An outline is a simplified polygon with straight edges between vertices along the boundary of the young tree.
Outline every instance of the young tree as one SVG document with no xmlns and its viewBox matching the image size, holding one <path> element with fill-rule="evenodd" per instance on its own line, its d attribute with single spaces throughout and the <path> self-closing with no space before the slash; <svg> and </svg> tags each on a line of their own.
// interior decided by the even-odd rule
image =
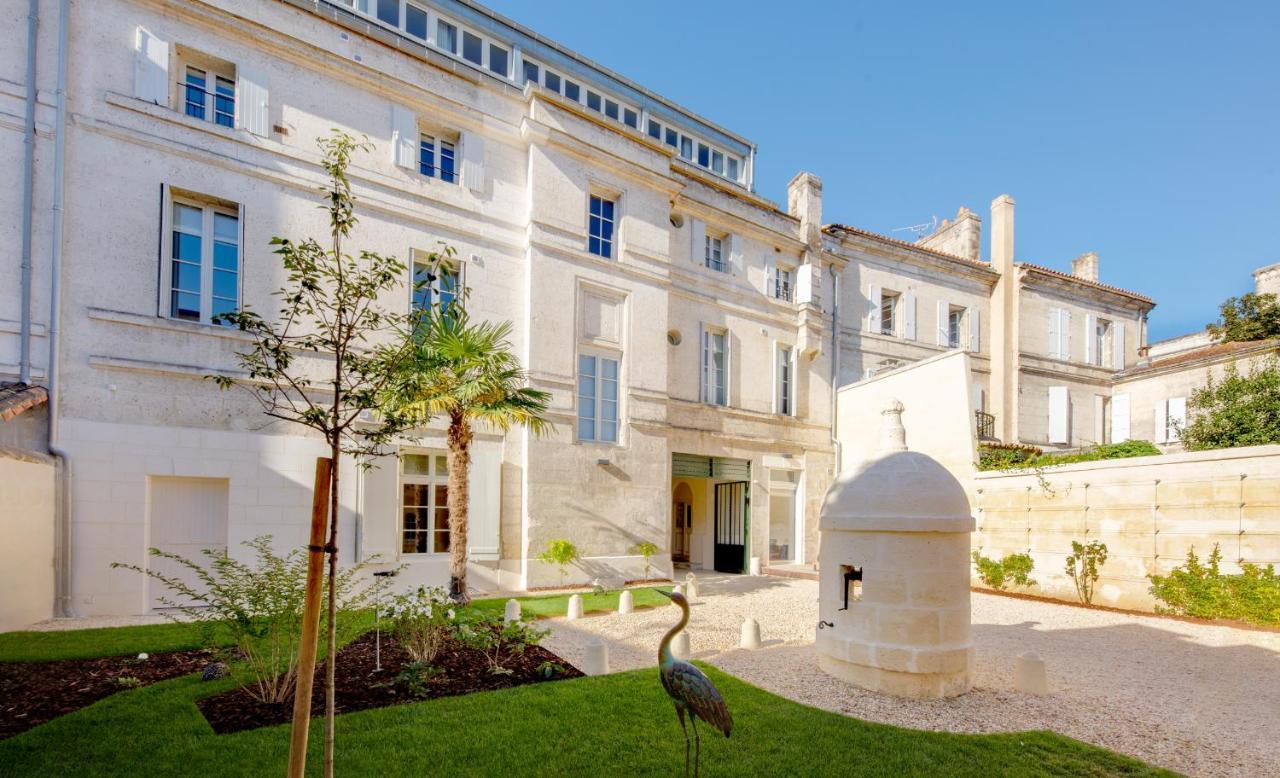
<svg viewBox="0 0 1280 778">
<path fill-rule="evenodd" d="M 1235 365 L 1229 365 L 1220 380 L 1214 380 L 1211 374 L 1206 385 L 1193 391 L 1188 403 L 1188 422 L 1179 429 L 1180 439 L 1188 450 L 1201 450 L 1280 443 L 1280 360 L 1273 354 L 1265 363 L 1255 365 L 1246 375 L 1241 375 Z"/>
<path fill-rule="evenodd" d="M 1207 325 L 1206 329 L 1217 339 L 1224 342 L 1261 340 L 1280 337 L 1280 303 L 1274 293 L 1248 293 L 1238 297 L 1231 297 L 1221 304 L 1218 322 Z"/>
<path fill-rule="evenodd" d="M 465 308 L 467 291 L 464 287 L 453 302 L 425 310 L 413 340 L 411 358 L 403 364 L 393 388 L 387 395 L 386 407 L 396 414 L 407 414 L 424 421 L 441 415 L 447 419 L 448 499 L 450 558 L 450 598 L 463 604 L 469 601 L 467 590 L 468 481 L 473 422 L 504 432 L 519 424 L 539 436 L 551 428 L 545 416 L 551 394 L 527 386 L 527 376 L 509 342 L 511 322 L 472 321 Z M 452 252 L 444 251 L 446 261 Z"/>
<path fill-rule="evenodd" d="M 233 325 L 252 336 L 252 347 L 236 355 L 249 380 L 244 382 L 225 375 L 211 377 L 224 389 L 239 385 L 249 390 L 269 417 L 309 427 L 325 439 L 332 462 L 328 511 L 327 642 L 324 774 L 331 777 L 333 768 L 338 560 L 337 553 L 341 455 L 360 457 L 380 454 L 385 443 L 411 426 L 412 419 L 391 409 L 381 409 L 377 401 L 401 365 L 411 354 L 409 334 L 413 331 L 408 313 L 383 309 L 378 298 L 402 287 L 407 277 L 407 267 L 396 259 L 364 250 L 353 256 L 343 246 L 357 222 L 354 197 L 346 174 L 355 153 L 368 150 L 368 144 L 336 130 L 318 141 L 328 182 L 324 189 L 330 227 L 326 246 L 311 237 L 299 242 L 274 236 L 271 241 L 287 273 L 287 285 L 276 293 L 282 302 L 277 318 L 268 319 L 246 307 L 217 317 L 216 322 Z M 371 418 L 366 412 L 376 408 L 384 412 Z"/>
</svg>

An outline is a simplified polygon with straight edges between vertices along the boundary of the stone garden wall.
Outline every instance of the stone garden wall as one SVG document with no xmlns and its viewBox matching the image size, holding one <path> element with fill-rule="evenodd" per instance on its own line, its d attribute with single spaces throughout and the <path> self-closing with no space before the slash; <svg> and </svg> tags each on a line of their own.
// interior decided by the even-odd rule
<svg viewBox="0 0 1280 778">
<path fill-rule="evenodd" d="M 1030 593 L 1076 601 L 1074 585 L 1063 569 L 1073 541 L 1102 540 L 1110 553 L 1099 580 L 1095 604 L 1147 610 L 1153 607 L 1147 575 L 1165 573 L 1184 562 L 1189 547 L 1205 559 L 1216 542 L 1221 547 L 1225 572 L 1238 572 L 1239 563 L 1280 564 L 1280 446 L 1256 447 L 1095 462 L 1056 467 L 1041 473 L 980 472 L 974 477 L 971 495 L 977 526 L 972 547 L 996 559 L 1007 553 L 1030 551 L 1035 565 Z"/>
<path fill-rule="evenodd" d="M 55 468 L 52 458 L 0 447 L 0 539 L 0 619 L 0 631 L 16 629 L 52 617 L 55 593 L 53 572 L 55 501 Z"/>
</svg>

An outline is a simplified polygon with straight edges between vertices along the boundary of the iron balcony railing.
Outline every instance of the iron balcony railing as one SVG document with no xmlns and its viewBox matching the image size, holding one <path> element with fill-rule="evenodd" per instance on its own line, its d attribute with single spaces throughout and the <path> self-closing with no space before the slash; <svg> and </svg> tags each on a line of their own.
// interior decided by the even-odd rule
<svg viewBox="0 0 1280 778">
<path fill-rule="evenodd" d="M 995 439 L 994 430 L 995 417 L 991 414 L 980 411 L 975 411 L 976 428 L 979 439 L 984 440 L 991 440 Z"/>
</svg>

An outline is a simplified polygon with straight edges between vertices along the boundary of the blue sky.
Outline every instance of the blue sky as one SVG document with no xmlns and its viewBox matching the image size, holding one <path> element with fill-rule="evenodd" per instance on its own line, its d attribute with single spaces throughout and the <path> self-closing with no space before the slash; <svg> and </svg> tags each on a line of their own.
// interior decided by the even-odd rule
<svg viewBox="0 0 1280 778">
<path fill-rule="evenodd" d="M 1071 259 L 1086 250 L 1099 252 L 1102 281 L 1145 293 L 1160 303 L 1150 318 L 1152 340 L 1197 330 L 1214 317 L 1220 300 L 1252 289 L 1251 269 L 1280 259 L 1280 4 L 1229 2 L 822 2 L 792 0 L 781 5 L 705 0 L 673 4 L 487 0 L 487 5 L 759 144 L 756 186 L 763 195 L 785 203 L 785 184 L 798 169 L 811 170 L 825 181 L 824 218 L 880 232 L 950 216 L 965 204 L 989 222 L 989 201 L 1004 191 L 1017 199 L 1017 259 L 1067 270 Z"/>
</svg>

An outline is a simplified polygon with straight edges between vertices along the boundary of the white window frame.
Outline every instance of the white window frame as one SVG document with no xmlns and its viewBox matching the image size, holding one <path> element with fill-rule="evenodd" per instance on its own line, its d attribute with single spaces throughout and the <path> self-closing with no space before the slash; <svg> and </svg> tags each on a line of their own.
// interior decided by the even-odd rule
<svg viewBox="0 0 1280 778">
<path fill-rule="evenodd" d="M 794 347 L 781 343 L 775 343 L 774 364 L 774 412 L 780 415 L 794 417 L 796 413 L 795 403 L 796 391 L 796 363 Z"/>
<path fill-rule="evenodd" d="M 620 209 L 621 196 L 598 191 L 590 191 L 587 200 L 587 239 L 585 247 L 588 253 L 606 260 L 618 260 Z M 607 240 L 603 235 L 603 225 L 600 236 L 592 233 L 593 219 L 597 219 L 602 225 L 607 222 L 612 228 Z M 601 214 L 597 216 L 591 213 L 592 200 L 601 200 Z M 602 207 L 605 202 L 612 204 L 613 214 L 611 218 L 605 218 Z M 600 252 L 591 251 L 591 242 L 593 238 L 599 241 L 601 248 Z"/>
<path fill-rule="evenodd" d="M 163 317 L 177 321 L 210 326 L 230 326 L 214 324 L 212 320 L 213 286 L 214 213 L 232 217 L 237 220 L 236 240 L 237 252 L 236 289 L 236 310 L 243 308 L 243 294 L 245 259 L 244 252 L 244 209 L 242 205 L 226 204 L 184 192 L 176 192 L 165 186 L 162 221 L 164 236 L 160 275 L 161 287 L 160 312 Z M 200 210 L 202 215 L 200 275 L 200 308 L 198 321 L 177 316 L 172 306 L 173 284 L 173 255 L 174 231 L 181 231 L 173 217 L 177 204 Z"/>
<path fill-rule="evenodd" d="M 775 264 L 773 276 L 773 287 L 770 291 L 770 296 L 778 300 L 790 303 L 794 302 L 795 292 L 795 269 L 789 266 Z"/>
<path fill-rule="evenodd" d="M 726 273 L 730 271 L 729 263 L 725 261 L 724 252 L 724 243 L 726 236 L 708 232 L 704 235 L 704 267 L 722 273 Z"/>
<path fill-rule="evenodd" d="M 729 331 L 714 327 L 704 327 L 702 333 L 702 341 L 700 349 L 700 372 L 701 398 L 703 403 L 723 407 L 729 407 L 730 343 Z M 712 345 L 718 337 L 721 345 L 722 365 L 720 372 L 720 383 L 714 383 L 715 372 Z"/>
<path fill-rule="evenodd" d="M 878 314 L 879 334 L 897 337 L 897 329 L 898 309 L 903 294 L 893 290 L 881 289 Z M 885 326 L 886 305 L 888 308 L 888 327 Z"/>
<path fill-rule="evenodd" d="M 458 148 L 459 144 L 458 140 L 445 138 L 437 133 L 433 133 L 419 129 L 417 149 L 418 171 L 422 176 L 439 180 L 444 183 L 455 184 L 461 184 L 461 161 Z M 423 170 L 423 146 L 429 140 L 432 146 L 432 160 L 431 171 Z M 442 162 L 446 145 L 448 146 L 449 158 L 453 161 L 450 177 L 446 179 L 442 173 Z"/>
<path fill-rule="evenodd" d="M 435 536 L 442 531 L 448 532 L 447 519 L 444 527 L 437 526 L 437 518 L 441 507 L 447 511 L 447 496 L 445 506 L 440 506 L 436 502 L 437 486 L 443 486 L 448 489 L 447 453 L 439 450 L 414 449 L 402 451 L 399 460 L 399 480 L 397 484 L 397 494 L 399 542 L 397 548 L 400 556 L 419 558 L 448 556 L 449 551 L 404 551 L 404 543 L 407 530 L 404 525 L 404 486 L 408 484 L 428 486 L 428 512 L 430 528 L 426 530 L 418 529 L 412 530 L 416 534 L 428 534 L 431 540 L 429 547 L 435 549 Z M 428 460 L 428 474 L 411 474 L 405 472 L 405 464 L 407 456 L 422 456 Z M 443 474 L 438 472 L 438 457 L 446 457 L 446 464 Z"/>
<path fill-rule="evenodd" d="M 954 349 L 963 347 L 966 337 L 965 326 L 968 312 L 966 308 L 958 306 L 950 305 L 947 312 L 947 347 Z"/>
<path fill-rule="evenodd" d="M 575 437 L 578 442 L 608 445 L 619 445 L 622 437 L 622 388 L 623 384 L 622 365 L 622 355 L 616 351 L 588 348 L 580 348 L 575 364 L 575 402 L 576 414 Z M 603 366 L 605 362 L 613 362 L 615 366 L 614 407 L 614 434 L 612 440 L 602 435 L 602 423 L 605 419 L 604 410 L 605 405 L 604 388 L 605 380 Z M 585 358 L 594 360 L 594 375 L 590 377 L 593 385 L 591 416 L 593 430 L 591 438 L 582 435 L 582 426 L 584 415 L 586 398 L 582 395 L 582 382 L 584 378 L 581 361 Z"/>
</svg>

